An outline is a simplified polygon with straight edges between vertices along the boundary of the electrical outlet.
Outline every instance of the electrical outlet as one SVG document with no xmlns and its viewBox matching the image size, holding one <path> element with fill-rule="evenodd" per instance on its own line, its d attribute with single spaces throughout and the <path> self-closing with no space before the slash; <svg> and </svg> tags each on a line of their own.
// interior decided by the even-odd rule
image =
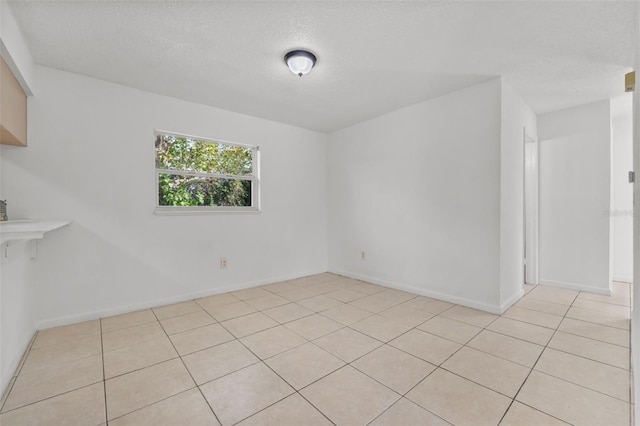
<svg viewBox="0 0 640 426">
<path fill-rule="evenodd" d="M 366 254 L 363 250 L 361 253 L 361 260 L 366 260 Z"/>
<path fill-rule="evenodd" d="M 228 262 L 227 258 L 221 258 L 220 261 L 220 268 L 222 269 L 226 269 L 228 266 Z"/>
</svg>

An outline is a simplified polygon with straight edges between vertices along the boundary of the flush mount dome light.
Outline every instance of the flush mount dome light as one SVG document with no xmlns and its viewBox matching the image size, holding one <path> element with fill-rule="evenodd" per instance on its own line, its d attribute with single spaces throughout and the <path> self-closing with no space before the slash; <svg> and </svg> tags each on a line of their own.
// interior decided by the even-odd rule
<svg viewBox="0 0 640 426">
<path fill-rule="evenodd" d="M 315 55 L 309 51 L 303 50 L 294 50 L 287 53 L 284 57 L 285 62 L 291 71 L 301 77 L 305 75 L 311 71 L 315 64 L 317 59 Z"/>
</svg>

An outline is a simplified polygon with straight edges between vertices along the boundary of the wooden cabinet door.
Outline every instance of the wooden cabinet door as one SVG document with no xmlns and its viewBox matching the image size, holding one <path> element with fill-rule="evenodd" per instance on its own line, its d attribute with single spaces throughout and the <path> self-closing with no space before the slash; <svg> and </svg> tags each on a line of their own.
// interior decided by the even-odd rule
<svg viewBox="0 0 640 426">
<path fill-rule="evenodd" d="M 23 146 L 27 146 L 27 99 L 26 95 L 13 74 L 5 62 L 0 56 L 0 144 Z"/>
</svg>

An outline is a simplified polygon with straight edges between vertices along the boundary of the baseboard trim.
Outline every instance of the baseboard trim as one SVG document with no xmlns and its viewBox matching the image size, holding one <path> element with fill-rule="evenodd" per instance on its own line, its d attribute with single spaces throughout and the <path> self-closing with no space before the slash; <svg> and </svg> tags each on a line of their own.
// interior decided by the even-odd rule
<svg viewBox="0 0 640 426">
<path fill-rule="evenodd" d="M 155 307 L 187 301 L 198 298 L 205 297 L 227 292 L 240 290 L 283 281 L 291 280 L 311 275 L 327 272 L 326 270 L 303 273 L 292 274 L 252 281 L 210 289 L 195 292 L 171 297 L 159 299 L 113 308 L 109 308 L 45 320 L 40 320 L 36 322 L 36 329 L 39 330 L 85 321 L 122 314 Z"/>
<path fill-rule="evenodd" d="M 640 333 L 635 331 L 640 325 L 640 314 L 638 309 L 632 310 L 630 329 L 631 328 L 630 350 L 631 370 L 632 402 L 633 404 L 631 412 L 631 424 L 636 425 L 637 420 L 640 419 L 640 352 L 638 349 L 640 342 Z"/>
<path fill-rule="evenodd" d="M 538 284 L 547 286 L 572 290 L 582 291 L 610 296 L 611 294 L 611 288 L 599 288 L 582 284 L 572 283 L 552 280 L 548 280 L 540 279 Z"/>
<path fill-rule="evenodd" d="M 337 269 L 330 269 L 328 272 L 356 279 L 383 286 L 413 293 L 472 308 L 496 314 L 500 314 L 504 312 L 501 306 L 487 304 L 456 296 L 416 287 L 406 284 L 390 281 Z"/>
<path fill-rule="evenodd" d="M 525 289 L 521 288 L 510 298 L 500 306 L 500 314 L 504 313 L 507 310 L 517 302 L 524 296 L 524 290 Z"/>
<path fill-rule="evenodd" d="M 633 283 L 633 277 L 623 276 L 613 276 L 612 280 L 618 282 L 629 283 Z"/>
</svg>

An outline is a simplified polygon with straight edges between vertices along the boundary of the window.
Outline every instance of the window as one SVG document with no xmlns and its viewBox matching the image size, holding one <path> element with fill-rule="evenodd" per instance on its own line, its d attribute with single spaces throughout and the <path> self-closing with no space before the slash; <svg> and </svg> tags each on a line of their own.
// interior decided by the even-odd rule
<svg viewBox="0 0 640 426">
<path fill-rule="evenodd" d="M 157 131 L 155 135 L 155 165 L 157 188 L 156 213 L 165 214 L 200 213 L 219 211 L 259 211 L 258 147 Z"/>
</svg>

